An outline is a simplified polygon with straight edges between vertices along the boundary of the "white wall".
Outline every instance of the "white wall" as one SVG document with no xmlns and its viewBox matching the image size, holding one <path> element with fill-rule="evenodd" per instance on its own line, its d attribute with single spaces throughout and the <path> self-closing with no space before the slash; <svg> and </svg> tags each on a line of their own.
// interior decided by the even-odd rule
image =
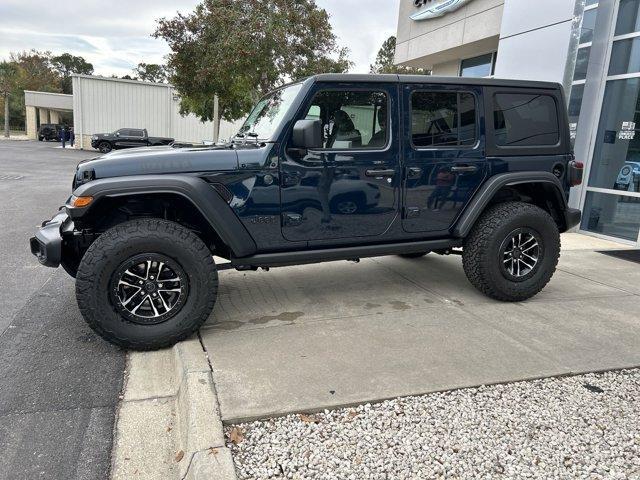
<svg viewBox="0 0 640 480">
<path fill-rule="evenodd" d="M 414 0 L 400 0 L 395 60 L 397 64 L 426 68 L 492 51 L 496 49 L 499 35 L 504 0 L 472 0 L 464 6 L 441 17 L 420 21 L 410 20 L 410 15 L 419 9 L 414 6 Z M 529 2 L 534 0 L 519 0 Z"/>
<path fill-rule="evenodd" d="M 174 138 L 179 141 L 196 142 L 213 139 L 214 131 L 213 122 L 202 122 L 194 115 L 181 116 L 179 112 L 179 98 L 174 88 L 170 85 L 91 76 L 78 75 L 73 77 L 73 92 L 74 128 L 76 135 L 88 135 L 115 131 L 120 128 L 146 128 L 150 136 L 161 136 Z M 221 121 L 220 139 L 227 138 L 237 131 L 239 125 Z"/>
<path fill-rule="evenodd" d="M 495 75 L 499 78 L 528 79 L 550 81 L 563 83 L 571 39 L 572 24 L 576 0 L 536 0 L 535 5 L 529 0 L 507 0 L 504 6 Z"/>
</svg>

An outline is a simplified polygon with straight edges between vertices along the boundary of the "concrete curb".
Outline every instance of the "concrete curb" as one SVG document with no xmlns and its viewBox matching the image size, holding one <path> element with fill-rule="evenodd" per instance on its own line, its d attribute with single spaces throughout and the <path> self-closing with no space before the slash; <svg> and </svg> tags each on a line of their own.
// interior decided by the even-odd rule
<svg viewBox="0 0 640 480">
<path fill-rule="evenodd" d="M 129 352 L 126 384 L 117 420 L 112 467 L 113 480 L 136 478 L 162 479 L 171 478 L 195 480 L 237 480 L 230 450 L 226 447 L 221 418 L 210 365 L 206 353 L 197 337 L 180 343 L 170 349 L 154 352 Z"/>
</svg>

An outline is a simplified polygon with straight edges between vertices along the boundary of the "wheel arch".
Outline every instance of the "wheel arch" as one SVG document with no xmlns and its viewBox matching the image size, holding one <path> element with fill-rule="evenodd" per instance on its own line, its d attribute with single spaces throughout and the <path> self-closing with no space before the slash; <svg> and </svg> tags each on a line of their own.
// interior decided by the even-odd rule
<svg viewBox="0 0 640 480">
<path fill-rule="evenodd" d="M 67 210 L 71 218 L 79 225 L 95 223 L 96 219 L 107 213 L 113 212 L 113 208 L 129 204 L 149 205 L 149 201 L 166 203 L 186 214 L 189 220 L 195 220 L 198 226 L 203 228 L 203 233 L 214 243 L 219 242 L 218 246 L 224 246 L 236 257 L 255 254 L 257 248 L 255 242 L 229 205 L 216 190 L 215 186 L 197 177 L 182 175 L 144 175 L 95 180 L 79 187 L 72 193 L 76 196 L 90 196 L 94 199 L 89 206 L 82 208 L 73 208 L 67 205 Z M 138 211 L 133 213 L 145 216 L 144 212 Z"/>
<path fill-rule="evenodd" d="M 456 238 L 465 238 L 487 207 L 497 203 L 516 200 L 533 204 L 548 212 L 555 220 L 561 233 L 566 231 L 576 224 L 571 217 L 576 215 L 568 207 L 566 195 L 558 178 L 550 172 L 514 172 L 494 176 L 489 179 L 475 195 L 457 222 L 452 232 Z"/>
</svg>

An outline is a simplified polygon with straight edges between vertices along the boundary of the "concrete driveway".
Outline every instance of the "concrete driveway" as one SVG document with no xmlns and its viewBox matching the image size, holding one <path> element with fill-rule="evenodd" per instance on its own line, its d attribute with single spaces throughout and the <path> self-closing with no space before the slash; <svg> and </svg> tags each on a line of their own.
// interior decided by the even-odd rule
<svg viewBox="0 0 640 480">
<path fill-rule="evenodd" d="M 466 280 L 459 257 L 431 255 L 415 260 L 390 257 L 364 260 L 359 264 L 339 262 L 247 273 L 227 271 L 220 273 L 221 289 L 212 318 L 200 333 L 210 358 L 223 420 L 229 423 L 294 412 L 309 411 L 455 388 L 573 373 L 640 366 L 640 270 L 639 265 L 596 253 L 595 249 L 621 246 L 572 233 L 563 237 L 564 251 L 555 278 L 539 296 L 525 303 L 507 304 L 494 301 L 477 292 Z"/>
</svg>

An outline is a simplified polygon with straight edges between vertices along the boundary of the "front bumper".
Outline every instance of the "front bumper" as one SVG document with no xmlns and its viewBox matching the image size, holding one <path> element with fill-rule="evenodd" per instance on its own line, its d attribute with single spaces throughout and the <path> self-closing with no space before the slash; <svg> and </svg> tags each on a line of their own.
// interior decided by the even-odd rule
<svg viewBox="0 0 640 480">
<path fill-rule="evenodd" d="M 30 245 L 31 251 L 42 265 L 55 268 L 60 265 L 62 257 L 62 230 L 69 227 L 70 220 L 68 215 L 65 210 L 60 210 L 51 220 L 43 222 L 42 227 L 37 230 L 35 237 L 30 238 Z"/>
<path fill-rule="evenodd" d="M 566 230 L 570 230 L 572 228 L 576 226 L 580 223 L 582 214 L 580 210 L 571 208 L 567 208 L 565 214 Z"/>
</svg>

